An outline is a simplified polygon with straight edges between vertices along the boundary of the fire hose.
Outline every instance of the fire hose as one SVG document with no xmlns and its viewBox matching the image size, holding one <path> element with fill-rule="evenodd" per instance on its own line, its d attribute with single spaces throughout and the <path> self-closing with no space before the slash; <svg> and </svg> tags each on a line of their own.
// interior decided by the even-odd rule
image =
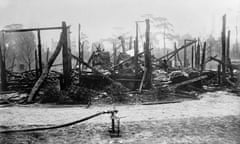
<svg viewBox="0 0 240 144">
<path fill-rule="evenodd" d="M 65 127 L 79 123 L 86 121 L 95 117 L 99 116 L 103 114 L 111 114 L 112 116 L 116 114 L 119 111 L 117 110 L 108 110 L 110 111 L 105 111 L 97 113 L 87 117 L 83 118 L 82 119 L 67 123 L 63 124 L 50 127 L 42 127 L 38 128 L 26 129 L 8 130 L 4 131 L 0 131 L 0 134 L 7 133 L 11 133 L 24 132 L 39 131 L 54 129 Z"/>
</svg>

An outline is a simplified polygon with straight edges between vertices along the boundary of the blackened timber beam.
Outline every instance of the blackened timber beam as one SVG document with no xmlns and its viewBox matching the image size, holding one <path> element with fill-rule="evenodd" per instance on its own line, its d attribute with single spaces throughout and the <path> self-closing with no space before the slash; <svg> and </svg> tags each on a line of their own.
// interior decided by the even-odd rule
<svg viewBox="0 0 240 144">
<path fill-rule="evenodd" d="M 65 89 L 71 84 L 71 70 L 69 68 L 69 56 L 68 41 L 68 32 L 67 27 L 65 22 L 62 22 L 63 32 L 62 32 L 64 36 L 63 41 L 62 47 L 62 51 L 63 67 L 63 78 L 64 84 L 63 82 L 62 88 Z"/>
<path fill-rule="evenodd" d="M 42 52 L 41 39 L 40 30 L 37 31 L 38 43 L 38 57 L 39 67 L 39 71 L 41 75 L 42 72 L 42 57 L 41 50 Z"/>
<path fill-rule="evenodd" d="M 202 59 L 201 66 L 201 70 L 202 72 L 205 68 L 205 60 L 206 46 L 206 42 L 204 42 L 204 45 L 202 51 L 202 57 L 201 61 Z"/>
<path fill-rule="evenodd" d="M 37 49 L 35 49 L 35 66 L 36 76 L 36 80 L 39 76 L 38 67 L 38 62 Z"/>
<path fill-rule="evenodd" d="M 151 58 L 150 43 L 150 20 L 148 19 L 146 19 L 146 34 L 145 32 L 146 42 L 144 47 L 145 55 L 144 53 L 145 60 L 146 76 L 145 86 L 147 89 L 152 88 L 152 62 Z"/>
<path fill-rule="evenodd" d="M 175 56 L 180 50 L 184 49 L 185 47 L 187 47 L 197 42 L 197 41 L 194 40 L 194 41 L 190 42 L 188 44 L 184 45 L 179 48 L 177 50 L 175 50 L 167 54 L 167 55 L 165 55 L 159 58 L 157 60 L 160 60 L 165 58 L 168 57 L 168 60 Z M 169 56 L 169 57 L 168 57 Z"/>
<path fill-rule="evenodd" d="M 185 67 L 189 66 L 187 64 L 187 47 L 185 47 L 184 50 L 184 67 Z M 187 41 L 185 39 L 184 41 L 184 45 L 186 45 Z"/>
<path fill-rule="evenodd" d="M 175 54 L 174 59 L 174 66 L 177 67 L 177 56 Z M 174 51 L 178 50 L 177 49 L 177 45 L 175 41 L 174 43 Z"/>
<path fill-rule="evenodd" d="M 191 65 L 193 70 L 194 66 L 194 46 L 192 46 L 192 50 L 191 53 L 192 51 L 191 58 Z"/>
<path fill-rule="evenodd" d="M 44 27 L 42 28 L 34 28 L 20 29 L 5 30 L 1 30 L 4 32 L 23 32 L 36 31 L 37 31 L 41 30 L 39 31 L 44 30 L 60 30 L 63 28 L 61 27 Z M 68 27 L 70 27 L 69 25 Z"/>
<path fill-rule="evenodd" d="M 134 63 L 135 73 L 135 77 L 137 77 L 139 71 L 138 60 L 138 55 L 139 51 L 138 46 L 139 48 L 138 43 L 138 22 L 136 22 L 136 37 L 134 43 Z"/>
<path fill-rule="evenodd" d="M 226 65 L 225 67 L 226 63 L 226 15 L 224 15 L 222 21 L 223 22 L 222 25 L 222 63 L 223 61 L 222 66 L 222 82 L 224 82 L 226 77 Z"/>
<path fill-rule="evenodd" d="M 3 48 L 4 43 L 2 40 L 2 44 L 0 46 L 0 66 L 1 70 L 0 68 L 1 76 L 1 85 L 0 90 L 2 91 L 6 91 L 7 90 L 7 86 L 6 73 L 5 63 L 3 59 L 2 46 Z"/>
</svg>

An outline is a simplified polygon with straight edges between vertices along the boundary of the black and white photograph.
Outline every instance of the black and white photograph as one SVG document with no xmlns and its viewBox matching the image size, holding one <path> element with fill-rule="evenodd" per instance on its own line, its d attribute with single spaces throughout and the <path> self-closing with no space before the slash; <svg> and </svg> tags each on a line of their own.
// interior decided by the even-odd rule
<svg viewBox="0 0 240 144">
<path fill-rule="evenodd" d="M 0 0 L 0 144 L 240 144 L 240 0 Z"/>
</svg>

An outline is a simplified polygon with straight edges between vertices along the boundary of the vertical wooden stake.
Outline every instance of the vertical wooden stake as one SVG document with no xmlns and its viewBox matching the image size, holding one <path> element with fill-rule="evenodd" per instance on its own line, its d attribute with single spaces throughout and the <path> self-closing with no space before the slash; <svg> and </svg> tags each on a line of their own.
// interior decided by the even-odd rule
<svg viewBox="0 0 240 144">
<path fill-rule="evenodd" d="M 116 65 L 117 65 L 117 51 L 116 44 L 117 43 L 113 42 L 113 64 Z"/>
<path fill-rule="evenodd" d="M 224 15 L 222 21 L 223 19 L 222 32 L 222 63 L 223 61 L 222 68 L 222 82 L 225 82 L 226 76 L 226 66 L 225 68 L 226 60 L 226 15 Z"/>
<path fill-rule="evenodd" d="M 63 32 L 62 32 L 64 36 L 62 37 L 64 37 L 63 41 L 62 50 L 63 68 L 63 79 L 64 83 L 62 87 L 64 89 L 66 89 L 69 85 L 70 87 L 71 81 L 71 70 L 68 68 L 70 68 L 69 65 L 69 58 L 70 56 L 68 46 L 68 33 L 67 26 L 65 22 L 62 22 Z"/>
<path fill-rule="evenodd" d="M 139 73 L 138 58 L 138 52 L 139 54 L 138 45 L 138 24 L 136 21 L 136 36 L 134 42 L 134 63 L 135 77 L 137 79 Z M 138 88 L 138 82 L 135 82 L 135 88 Z"/>
<path fill-rule="evenodd" d="M 5 44 L 4 41 L 4 33 L 2 33 L 2 37 L 3 35 L 2 40 L 2 44 L 0 46 L 0 66 L 1 70 L 0 68 L 1 76 L 1 85 L 0 90 L 2 91 L 6 91 L 7 89 L 7 79 L 6 75 L 7 77 L 6 72 L 5 63 L 3 59 L 2 47 L 3 49 Z"/>
<path fill-rule="evenodd" d="M 47 52 L 46 59 L 46 63 L 48 63 L 49 55 L 49 48 L 47 48 Z"/>
<path fill-rule="evenodd" d="M 191 57 L 192 55 L 191 60 L 191 65 L 193 70 L 194 66 L 194 46 L 192 46 L 192 52 Z"/>
<path fill-rule="evenodd" d="M 187 47 L 185 47 L 184 50 L 184 67 L 187 67 Z M 184 40 L 184 45 L 186 45 L 186 40 Z"/>
<path fill-rule="evenodd" d="M 78 58 L 81 59 L 81 26 L 79 23 L 78 28 Z M 81 82 L 80 78 L 81 76 L 81 71 L 82 71 L 81 67 L 81 63 L 77 61 L 78 63 L 78 72 L 79 76 L 78 74 L 79 78 L 79 86 Z"/>
<path fill-rule="evenodd" d="M 38 43 L 38 56 L 39 68 L 40 75 L 42 72 L 42 58 L 41 49 L 42 49 L 41 46 L 42 48 L 41 43 L 41 39 L 40 30 L 37 31 Z"/>
<path fill-rule="evenodd" d="M 174 59 L 174 66 L 177 67 L 177 54 L 175 54 Z M 175 41 L 174 43 L 174 51 L 178 50 L 177 49 L 177 45 Z"/>
<path fill-rule="evenodd" d="M 38 65 L 38 60 L 37 49 L 35 49 L 35 66 L 36 74 L 36 78 L 37 80 L 39 76 Z"/>
<path fill-rule="evenodd" d="M 201 61 L 202 59 L 201 66 L 201 71 L 203 71 L 205 67 L 205 56 L 206 46 L 206 42 L 204 42 L 204 45 L 202 51 L 202 57 Z"/>
<path fill-rule="evenodd" d="M 150 23 L 149 19 L 146 19 L 146 32 L 145 37 L 146 35 L 146 41 L 144 49 L 145 53 L 144 56 L 145 54 L 145 66 L 147 70 L 146 75 L 146 81 L 145 85 L 147 89 L 148 87 L 148 89 L 152 87 L 152 65 L 151 58 L 150 43 Z"/>
</svg>

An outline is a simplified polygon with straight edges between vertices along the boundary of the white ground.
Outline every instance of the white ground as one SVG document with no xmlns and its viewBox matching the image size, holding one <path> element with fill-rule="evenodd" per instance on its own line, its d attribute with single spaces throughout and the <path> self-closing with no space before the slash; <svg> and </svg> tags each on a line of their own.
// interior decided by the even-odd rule
<svg viewBox="0 0 240 144">
<path fill-rule="evenodd" d="M 144 121 L 164 120 L 186 118 L 209 117 L 239 116 L 240 114 L 240 97 L 234 95 L 223 91 L 220 91 L 212 93 L 207 93 L 202 95 L 200 100 L 185 101 L 180 103 L 167 104 L 151 105 L 135 105 L 115 106 L 115 109 L 119 110 L 118 116 L 122 117 L 121 122 Z M 113 106 L 92 106 L 89 108 L 75 106 L 69 107 L 50 107 L 45 105 L 36 107 L 21 107 L 17 106 L 0 108 L 0 126 L 32 125 L 52 125 L 61 124 L 69 122 L 83 118 L 101 111 L 113 109 Z M 110 122 L 110 119 L 108 115 L 102 115 L 86 122 L 95 123 L 101 123 Z"/>
</svg>

